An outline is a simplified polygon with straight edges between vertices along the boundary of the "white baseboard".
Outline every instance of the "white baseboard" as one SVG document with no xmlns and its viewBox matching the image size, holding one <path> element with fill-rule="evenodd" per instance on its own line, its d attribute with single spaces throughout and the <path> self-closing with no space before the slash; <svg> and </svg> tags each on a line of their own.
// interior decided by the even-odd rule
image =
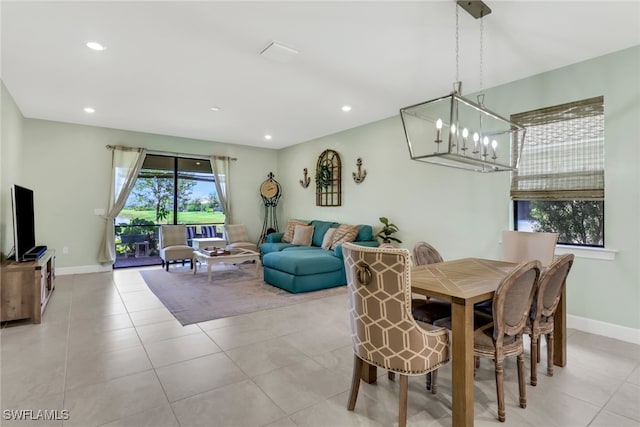
<svg viewBox="0 0 640 427">
<path fill-rule="evenodd" d="M 639 345 L 640 345 L 640 329 L 636 329 L 632 328 L 591 319 L 572 315 L 567 315 L 567 327 L 590 333 L 604 336 Z"/>
<path fill-rule="evenodd" d="M 76 266 L 70 267 L 59 267 L 55 269 L 56 275 L 67 275 L 80 274 L 95 273 L 113 271 L 113 268 L 111 264 L 99 264 L 95 265 Z"/>
</svg>

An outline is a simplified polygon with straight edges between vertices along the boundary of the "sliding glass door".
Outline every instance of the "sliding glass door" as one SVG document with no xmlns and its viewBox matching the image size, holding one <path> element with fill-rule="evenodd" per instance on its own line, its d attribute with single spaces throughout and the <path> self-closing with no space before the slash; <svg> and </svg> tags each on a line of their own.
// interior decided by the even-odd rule
<svg viewBox="0 0 640 427">
<path fill-rule="evenodd" d="M 158 227 L 163 224 L 187 224 L 190 232 L 189 237 L 208 237 L 221 236 L 221 227 L 224 222 L 224 215 L 221 211 L 210 163 L 208 160 L 155 155 L 147 155 L 133 190 L 130 195 L 124 208 L 116 219 L 116 234 L 115 238 L 117 255 L 115 268 L 133 266 L 159 264 L 158 247 Z"/>
</svg>

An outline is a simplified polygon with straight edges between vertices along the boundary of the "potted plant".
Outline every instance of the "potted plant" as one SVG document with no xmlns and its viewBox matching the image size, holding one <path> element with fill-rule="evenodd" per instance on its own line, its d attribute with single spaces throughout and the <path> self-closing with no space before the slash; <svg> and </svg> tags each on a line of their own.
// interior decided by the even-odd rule
<svg viewBox="0 0 640 427">
<path fill-rule="evenodd" d="M 389 244 L 393 241 L 398 243 L 402 243 L 402 241 L 396 238 L 391 236 L 393 234 L 399 231 L 398 227 L 394 224 L 389 222 L 389 220 L 385 217 L 380 217 L 379 220 L 383 225 L 383 227 L 380 232 L 375 237 L 381 238 L 384 244 Z"/>
</svg>

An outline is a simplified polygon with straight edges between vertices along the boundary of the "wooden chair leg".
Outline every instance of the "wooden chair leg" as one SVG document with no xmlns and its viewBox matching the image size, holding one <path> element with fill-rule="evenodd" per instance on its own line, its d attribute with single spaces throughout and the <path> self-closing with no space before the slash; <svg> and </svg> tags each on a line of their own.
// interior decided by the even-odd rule
<svg viewBox="0 0 640 427">
<path fill-rule="evenodd" d="M 432 394 L 436 394 L 437 392 L 437 379 L 438 371 L 437 369 L 431 372 L 430 371 L 431 381 L 431 392 Z"/>
<path fill-rule="evenodd" d="M 538 336 L 537 339 L 537 350 L 536 357 L 537 363 L 540 363 L 540 338 L 542 337 Z"/>
<path fill-rule="evenodd" d="M 388 378 L 390 381 L 394 381 L 395 379 L 395 372 L 389 371 L 388 372 Z"/>
<path fill-rule="evenodd" d="M 526 391 L 525 376 L 524 372 L 525 368 L 524 363 L 524 354 L 522 353 L 517 356 L 518 385 L 519 383 L 519 402 L 521 408 L 526 408 L 527 403 L 526 402 Z"/>
<path fill-rule="evenodd" d="M 503 381 L 504 377 L 502 361 L 496 360 L 495 363 L 495 372 L 496 388 L 498 404 L 498 418 L 500 422 L 504 422 L 505 420 L 504 392 L 504 386 Z"/>
<path fill-rule="evenodd" d="M 546 335 L 547 351 L 547 373 L 549 376 L 553 376 L 554 370 L 553 358 L 554 356 L 554 339 L 553 332 Z"/>
<path fill-rule="evenodd" d="M 169 269 L 169 266 L 170 262 L 168 261 L 166 261 L 166 270 L 168 273 Z"/>
<path fill-rule="evenodd" d="M 426 375 L 426 388 L 427 390 L 431 390 L 432 384 L 432 377 L 431 372 L 428 372 Z"/>
<path fill-rule="evenodd" d="M 354 363 L 353 370 L 351 387 L 348 405 L 348 410 L 353 411 L 355 407 L 356 402 L 364 363 L 358 356 L 354 354 Z"/>
<path fill-rule="evenodd" d="M 538 342 L 539 342 L 538 338 L 531 335 L 531 348 L 530 352 L 531 370 L 531 375 L 530 382 L 532 386 L 537 386 L 537 356 L 539 345 L 538 347 Z"/>
<path fill-rule="evenodd" d="M 399 401 L 399 410 L 398 427 L 406 427 L 407 415 L 407 405 L 408 383 L 408 376 L 400 373 Z"/>
</svg>

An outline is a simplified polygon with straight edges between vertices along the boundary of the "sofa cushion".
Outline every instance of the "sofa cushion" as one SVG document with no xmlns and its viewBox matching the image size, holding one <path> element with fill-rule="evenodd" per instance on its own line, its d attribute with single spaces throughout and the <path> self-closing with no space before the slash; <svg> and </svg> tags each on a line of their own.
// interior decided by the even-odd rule
<svg viewBox="0 0 640 427">
<path fill-rule="evenodd" d="M 359 226 L 353 225 L 341 224 L 336 230 L 333 235 L 332 242 L 330 248 L 334 249 L 338 244 L 348 242 L 353 242 L 356 238 L 359 230 Z"/>
<path fill-rule="evenodd" d="M 314 246 L 321 247 L 322 245 L 323 239 L 328 229 L 337 227 L 339 224 L 335 222 L 323 221 L 318 220 L 314 220 L 310 222 L 314 227 L 314 231 L 313 235 L 312 244 Z"/>
<path fill-rule="evenodd" d="M 282 232 L 273 232 L 275 233 L 271 233 L 266 236 L 266 242 L 269 243 L 280 243 L 283 235 L 285 234 Z"/>
<path fill-rule="evenodd" d="M 298 225 L 308 225 L 308 222 L 299 220 L 289 220 L 287 226 L 286 230 L 283 235 L 281 239 L 282 242 L 291 243 L 293 239 L 293 237 L 295 230 L 295 226 Z"/>
<path fill-rule="evenodd" d="M 260 245 L 260 249 L 262 253 L 278 252 L 290 247 L 292 247 L 292 244 L 288 243 L 279 242 L 275 243 L 264 243 Z"/>
<path fill-rule="evenodd" d="M 321 248 L 327 250 L 331 249 L 331 245 L 333 238 L 333 236 L 336 230 L 336 228 L 329 228 L 326 232 L 324 237 L 322 241 Z"/>
<path fill-rule="evenodd" d="M 321 274 L 307 275 L 302 276 L 298 275 L 292 275 L 288 273 L 270 268 L 264 267 L 264 280 L 270 284 L 293 293 L 308 292 L 344 285 L 346 284 L 346 276 L 344 270 L 335 271 Z"/>
<path fill-rule="evenodd" d="M 265 254 L 263 258 L 263 266 L 295 275 L 310 275 L 343 270 L 343 261 L 337 257 L 333 256 L 333 252 L 320 250 L 300 250 L 296 251 L 290 250 Z"/>
<path fill-rule="evenodd" d="M 319 253 L 323 253 L 323 249 L 318 247 L 312 246 L 295 246 L 291 245 L 291 246 L 283 248 L 282 251 L 313 251 L 311 252 L 316 251 Z"/>
<path fill-rule="evenodd" d="M 357 236 L 355 240 L 356 241 L 369 241 L 374 240 L 373 231 L 373 230 L 372 226 L 368 225 L 359 225 L 358 235 Z"/>
<path fill-rule="evenodd" d="M 313 235 L 314 227 L 313 225 L 295 225 L 294 235 L 291 243 L 294 245 L 307 246 L 311 246 L 312 239 Z"/>
</svg>

